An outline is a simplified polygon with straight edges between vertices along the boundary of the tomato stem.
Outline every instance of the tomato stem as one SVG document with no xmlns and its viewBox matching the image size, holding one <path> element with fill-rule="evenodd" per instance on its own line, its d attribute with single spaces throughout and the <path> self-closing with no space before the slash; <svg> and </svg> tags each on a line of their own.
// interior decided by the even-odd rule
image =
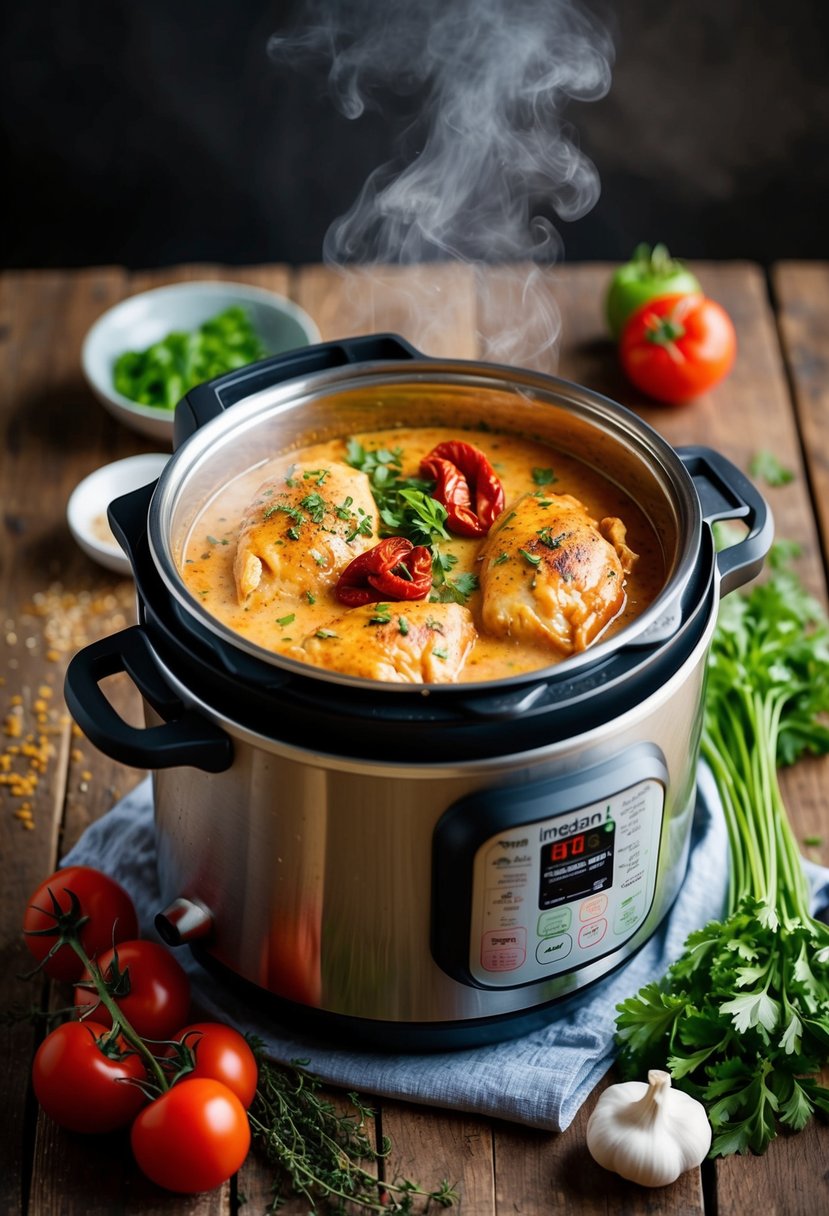
<svg viewBox="0 0 829 1216">
<path fill-rule="evenodd" d="M 131 1025 L 107 989 L 106 983 L 98 966 L 90 959 L 81 943 L 74 934 L 68 933 L 66 940 L 83 964 L 91 978 L 100 1003 L 109 1013 L 112 1019 L 112 1033 L 107 1037 L 112 1038 L 119 1033 L 140 1057 L 158 1085 L 160 1092 L 165 1092 L 169 1087 L 168 1080 L 160 1063 Z"/>
<path fill-rule="evenodd" d="M 670 317 L 654 318 L 650 321 L 644 336 L 648 342 L 661 346 L 667 347 L 683 336 L 686 332 L 681 323 Z"/>
</svg>

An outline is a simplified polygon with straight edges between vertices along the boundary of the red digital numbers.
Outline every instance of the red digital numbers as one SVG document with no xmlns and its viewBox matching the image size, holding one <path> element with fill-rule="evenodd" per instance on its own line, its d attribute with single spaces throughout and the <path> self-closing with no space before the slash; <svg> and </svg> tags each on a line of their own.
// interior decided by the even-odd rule
<svg viewBox="0 0 829 1216">
<path fill-rule="evenodd" d="M 550 860 L 553 862 L 560 862 L 584 853 L 585 849 L 586 839 L 584 833 L 574 837 L 554 843 L 551 847 Z"/>
</svg>

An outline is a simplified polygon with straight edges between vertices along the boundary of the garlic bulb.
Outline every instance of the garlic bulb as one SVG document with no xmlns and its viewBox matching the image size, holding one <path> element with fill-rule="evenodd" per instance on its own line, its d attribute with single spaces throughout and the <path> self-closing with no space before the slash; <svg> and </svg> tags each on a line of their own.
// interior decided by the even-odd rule
<svg viewBox="0 0 829 1216">
<path fill-rule="evenodd" d="M 612 1085 L 602 1093 L 588 1121 L 586 1134 L 588 1149 L 597 1163 L 633 1182 L 652 1187 L 668 1185 L 687 1170 L 700 1164 L 708 1152 L 711 1142 L 711 1129 L 703 1105 L 683 1092 L 671 1088 L 671 1074 L 660 1070 L 649 1070 L 647 1082 L 629 1082 Z"/>
</svg>

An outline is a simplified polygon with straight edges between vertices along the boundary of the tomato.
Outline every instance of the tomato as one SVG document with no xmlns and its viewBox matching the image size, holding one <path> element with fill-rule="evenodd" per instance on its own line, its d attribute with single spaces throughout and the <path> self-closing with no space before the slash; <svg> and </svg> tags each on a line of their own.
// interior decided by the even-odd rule
<svg viewBox="0 0 829 1216">
<path fill-rule="evenodd" d="M 625 325 L 620 342 L 619 353 L 625 373 L 635 386 L 656 400 L 670 404 L 682 404 L 706 392 L 721 380 L 731 369 L 736 354 L 736 337 L 732 322 L 721 306 L 702 295 L 681 295 L 673 294 L 654 299 L 635 312 Z"/>
<path fill-rule="evenodd" d="M 256 1091 L 258 1068 L 255 1056 L 244 1037 L 232 1027 L 219 1023 L 201 1022 L 190 1025 L 175 1033 L 173 1039 L 186 1044 L 193 1052 L 195 1057 L 195 1067 L 186 1077 L 206 1077 L 220 1081 L 235 1093 L 246 1109 L 251 1105 Z"/>
<path fill-rule="evenodd" d="M 106 1026 L 88 1021 L 62 1023 L 43 1040 L 34 1058 L 32 1076 L 34 1093 L 43 1110 L 61 1126 L 81 1133 L 105 1133 L 128 1124 L 146 1102 L 146 1097 L 135 1082 L 145 1079 L 146 1073 L 140 1057 L 129 1053 L 119 1060 L 105 1053 L 97 1042 L 108 1034 Z M 127 1050 L 122 1039 L 106 1050 Z"/>
<path fill-rule="evenodd" d="M 166 1040 L 187 1020 L 190 1003 L 190 989 L 188 977 L 180 965 L 165 947 L 152 941 L 137 940 L 123 942 L 100 957 L 98 964 L 105 979 L 116 983 L 116 990 L 112 995 L 132 1027 L 140 1037 L 151 1040 Z M 94 990 L 78 986 L 75 990 L 75 1007 L 81 1011 L 97 1004 L 98 998 Z M 99 1005 L 95 1012 L 95 1019 L 106 1025 L 112 1025 L 109 1012 Z M 119 979 L 125 971 L 129 973 L 127 984 Z M 112 966 L 116 952 L 118 975 Z M 119 995 L 117 989 L 123 987 L 126 995 Z M 83 973 L 82 980 L 89 980 L 88 973 Z"/>
<path fill-rule="evenodd" d="M 234 1174 L 244 1162 L 250 1145 L 250 1130 L 246 1113 L 238 1097 L 222 1083 L 213 1078 L 185 1078 L 147 1106 L 136 1118 L 131 1130 L 132 1150 L 139 1167 L 153 1182 L 171 1191 L 190 1194 L 213 1189 Z"/>
<path fill-rule="evenodd" d="M 669 294 L 699 293 L 701 289 L 699 281 L 682 263 L 672 258 L 664 245 L 658 244 L 652 249 L 646 244 L 639 244 L 629 262 L 618 268 L 612 277 L 606 297 L 605 308 L 608 326 L 614 339 L 618 339 L 627 320 L 639 307 L 656 297 Z"/>
<path fill-rule="evenodd" d="M 41 883 L 31 897 L 23 919 L 24 936 L 28 949 L 38 962 L 46 958 L 58 935 L 51 894 L 56 898 L 63 914 L 69 913 L 71 907 L 70 892 L 76 896 L 80 905 L 80 913 L 88 919 L 80 931 L 80 941 L 89 957 L 110 949 L 114 942 L 138 937 L 138 923 L 132 900 L 120 885 L 103 873 L 90 867 L 74 866 L 57 871 Z M 41 970 L 50 978 L 71 983 L 78 979 L 83 969 L 82 963 L 69 945 L 63 944 Z M 50 934 L 38 935 L 42 930 L 51 930 Z"/>
<path fill-rule="evenodd" d="M 437 482 L 431 495 L 444 506 L 447 512 L 446 528 L 452 533 L 463 536 L 485 536 L 505 506 L 505 495 L 501 482 L 485 454 L 470 444 L 457 439 L 438 444 L 420 463 L 420 474 Z"/>
</svg>

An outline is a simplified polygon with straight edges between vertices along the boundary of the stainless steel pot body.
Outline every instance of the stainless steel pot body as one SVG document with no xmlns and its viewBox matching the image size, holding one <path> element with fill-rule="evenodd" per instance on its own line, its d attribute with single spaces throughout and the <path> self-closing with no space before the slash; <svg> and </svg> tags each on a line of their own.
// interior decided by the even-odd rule
<svg viewBox="0 0 829 1216">
<path fill-rule="evenodd" d="M 600 978 L 646 942 L 675 899 L 684 874 L 693 809 L 706 660 L 720 596 L 756 574 L 771 541 L 772 523 L 762 498 L 733 466 L 705 448 L 677 452 L 630 412 L 578 386 L 526 372 L 477 364 L 424 360 L 396 339 L 379 338 L 326 347 L 243 371 L 194 391 L 176 410 L 178 450 L 158 483 L 112 504 L 109 518 L 133 561 L 140 611 L 140 625 L 87 648 L 70 663 L 65 690 L 70 709 L 95 744 L 119 761 L 153 769 L 159 872 L 164 901 L 157 924 L 172 943 L 189 942 L 208 966 L 307 1026 L 314 1017 L 380 1045 L 456 1046 L 508 1036 L 544 1018 L 560 998 Z M 311 670 L 232 637 L 193 600 L 177 572 L 181 552 L 200 507 L 224 482 L 272 454 L 303 442 L 393 425 L 397 419 L 473 427 L 484 416 L 488 425 L 556 443 L 625 485 L 648 516 L 663 547 L 667 580 L 652 608 L 615 637 L 550 668 L 482 685 L 394 686 Z M 105 676 L 127 670 L 145 697 L 148 725 L 142 730 L 121 722 L 98 686 Z M 747 539 L 715 556 L 709 523 L 737 516 L 747 521 Z"/>
<path fill-rule="evenodd" d="M 716 610 L 712 607 L 703 636 L 680 670 L 643 702 L 611 723 L 545 749 L 459 765 L 369 763 L 282 747 L 272 734 L 244 731 L 204 702 L 195 707 L 234 739 L 234 765 L 221 775 L 176 768 L 156 772 L 154 780 L 159 876 L 167 903 L 183 898 L 209 914 L 209 954 L 232 973 L 281 998 L 347 1018 L 420 1027 L 430 1023 L 462 1023 L 533 1010 L 590 983 L 627 958 L 648 939 L 674 900 L 684 875 L 693 810 L 705 661 Z M 642 861 L 653 886 L 644 889 L 637 923 L 605 924 L 602 940 L 578 956 L 563 960 L 534 982 L 508 974 L 459 978 L 480 953 L 480 932 L 470 925 L 457 950 L 452 975 L 435 959 L 447 955 L 440 940 L 458 936 L 453 920 L 473 913 L 433 891 L 436 834 L 447 811 L 461 801 L 474 817 L 475 795 L 501 793 L 506 804 L 518 794 L 556 782 L 558 805 L 563 805 L 561 786 L 580 786 L 591 773 L 610 770 L 607 798 L 652 785 L 657 797 L 642 813 L 650 818 L 641 847 L 657 851 Z M 526 930 L 525 954 L 534 957 L 545 941 L 534 886 L 515 925 Z M 453 879 L 465 887 L 463 866 L 474 869 L 477 848 L 460 857 Z M 193 701 L 169 670 L 164 674 L 185 702 Z M 487 834 L 486 846 L 513 832 L 496 828 Z M 575 812 L 560 817 L 570 826 Z"/>
</svg>

